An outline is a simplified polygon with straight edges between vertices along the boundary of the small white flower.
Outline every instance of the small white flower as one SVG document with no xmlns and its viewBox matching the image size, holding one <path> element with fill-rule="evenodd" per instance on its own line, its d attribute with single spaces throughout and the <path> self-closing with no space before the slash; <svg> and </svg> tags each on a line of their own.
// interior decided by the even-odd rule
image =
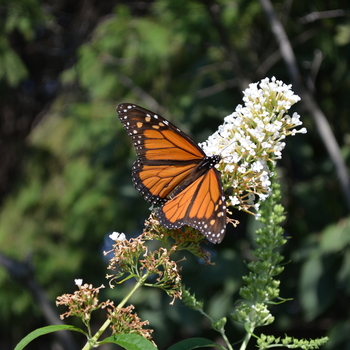
<svg viewBox="0 0 350 350">
<path fill-rule="evenodd" d="M 230 164 L 228 164 L 225 166 L 225 170 L 229 173 L 232 173 L 233 172 L 235 168 L 234 165 Z"/>
<path fill-rule="evenodd" d="M 111 235 L 109 235 L 110 238 L 115 241 L 121 241 L 126 239 L 126 237 L 124 233 L 113 232 Z"/>
<path fill-rule="evenodd" d="M 266 188 L 270 186 L 271 184 L 271 183 L 269 179 L 269 175 L 267 171 L 263 171 L 260 177 L 260 180 L 262 184 L 262 186 Z"/>
<path fill-rule="evenodd" d="M 231 201 L 231 205 L 234 206 L 238 205 L 240 203 L 239 199 L 235 196 L 229 196 L 229 200 Z"/>
<path fill-rule="evenodd" d="M 264 167 L 262 163 L 261 164 L 261 160 L 260 162 L 259 160 L 251 164 L 251 170 L 255 172 L 259 172 L 264 169 Z"/>
<path fill-rule="evenodd" d="M 237 168 L 238 172 L 242 173 L 242 174 L 246 172 L 246 167 L 243 165 L 242 165 Z"/>
<path fill-rule="evenodd" d="M 299 130 L 293 129 L 291 133 L 292 136 L 294 136 L 298 133 L 305 134 L 307 133 L 307 129 L 305 127 Z"/>
<path fill-rule="evenodd" d="M 295 125 L 295 126 L 302 125 L 302 122 L 300 120 L 300 116 L 299 114 L 295 112 L 294 114 L 293 112 L 293 115 L 291 119 L 291 123 Z"/>
<path fill-rule="evenodd" d="M 256 220 L 258 220 L 261 216 L 261 214 L 259 213 L 255 213 L 254 215 Z"/>
<path fill-rule="evenodd" d="M 265 142 L 267 141 L 261 143 L 262 148 L 267 149 L 267 150 L 271 149 L 272 145 L 272 143 L 270 142 Z"/>
<path fill-rule="evenodd" d="M 83 284 L 83 279 L 76 279 L 74 280 L 75 284 L 75 285 L 80 286 Z"/>
<path fill-rule="evenodd" d="M 269 194 L 265 193 L 259 193 L 258 196 L 259 194 L 259 199 L 262 201 L 264 201 L 268 198 Z"/>
</svg>

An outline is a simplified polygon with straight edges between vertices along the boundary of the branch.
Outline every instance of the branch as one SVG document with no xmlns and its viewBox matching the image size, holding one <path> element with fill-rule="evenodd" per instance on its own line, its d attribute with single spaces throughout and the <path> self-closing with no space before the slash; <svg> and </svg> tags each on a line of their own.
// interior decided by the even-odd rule
<svg viewBox="0 0 350 350">
<path fill-rule="evenodd" d="M 227 89 L 227 88 L 231 88 L 236 86 L 239 85 L 239 79 L 233 78 L 235 79 L 230 79 L 213 85 L 209 87 L 198 90 L 196 94 L 200 99 L 209 97 Z"/>
<path fill-rule="evenodd" d="M 260 65 L 257 69 L 257 73 L 261 76 L 265 76 L 267 71 L 279 61 L 282 57 L 281 53 L 279 49 L 277 49 L 277 50 L 267 57 Z M 309 29 L 299 35 L 291 41 L 292 47 L 294 48 L 297 46 L 306 42 L 310 39 L 314 37 L 314 36 L 317 32 L 313 29 Z"/>
<path fill-rule="evenodd" d="M 313 12 L 300 18 L 298 22 L 301 24 L 305 24 L 316 21 L 316 20 L 320 19 L 329 18 L 340 17 L 345 16 L 346 12 L 344 10 L 340 9 L 336 9 L 336 10 L 325 11 L 319 12 Z"/>
<path fill-rule="evenodd" d="M 275 13 L 270 0 L 260 0 L 261 5 L 266 14 L 271 26 L 271 29 L 279 46 L 283 58 L 285 62 L 292 81 L 296 89 L 302 100 L 303 105 L 313 118 L 321 138 L 325 145 L 330 157 L 334 164 L 345 198 L 349 212 L 350 210 L 350 186 L 349 175 L 338 144 L 336 140 L 326 117 L 307 88 L 303 84 L 292 47 L 283 27 Z"/>
<path fill-rule="evenodd" d="M 129 89 L 141 100 L 145 102 L 145 103 L 151 110 L 156 111 L 161 114 L 164 114 L 164 108 L 162 108 L 158 102 L 148 93 L 139 86 L 134 83 L 129 77 L 120 73 L 118 73 L 118 78 L 121 84 L 125 87 Z"/>
<path fill-rule="evenodd" d="M 315 90 L 315 86 L 316 78 L 323 60 L 323 54 L 321 50 L 316 49 L 314 52 L 314 58 L 310 66 L 310 74 L 307 80 L 306 85 L 311 93 Z"/>
</svg>

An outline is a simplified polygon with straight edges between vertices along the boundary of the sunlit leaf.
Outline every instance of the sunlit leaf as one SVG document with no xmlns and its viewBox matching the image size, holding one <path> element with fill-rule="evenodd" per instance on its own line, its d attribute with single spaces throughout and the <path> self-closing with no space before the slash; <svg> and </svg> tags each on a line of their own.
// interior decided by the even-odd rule
<svg viewBox="0 0 350 350">
<path fill-rule="evenodd" d="M 40 328 L 30 333 L 18 343 L 14 350 L 21 350 L 32 341 L 37 338 L 46 334 L 52 333 L 58 331 L 66 330 L 79 332 L 85 335 L 86 335 L 85 332 L 80 329 L 73 326 L 67 325 L 52 325 L 54 326 L 49 326 Z"/>
</svg>

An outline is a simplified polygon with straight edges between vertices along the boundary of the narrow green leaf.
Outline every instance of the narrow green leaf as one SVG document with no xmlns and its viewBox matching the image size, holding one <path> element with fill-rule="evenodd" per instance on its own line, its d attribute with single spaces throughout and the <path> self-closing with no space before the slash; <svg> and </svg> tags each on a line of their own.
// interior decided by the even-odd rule
<svg viewBox="0 0 350 350">
<path fill-rule="evenodd" d="M 139 335 L 133 334 L 116 334 L 114 335 L 109 337 L 100 342 L 100 344 L 110 343 L 114 343 L 119 345 L 126 349 L 127 350 L 157 350 L 157 347 L 150 341 L 143 337 Z"/>
<path fill-rule="evenodd" d="M 188 350 L 206 347 L 214 347 L 221 348 L 221 347 L 212 341 L 205 338 L 191 338 L 179 342 L 171 346 L 168 350 Z"/>
<path fill-rule="evenodd" d="M 44 327 L 37 329 L 34 331 L 30 333 L 20 341 L 17 345 L 14 350 L 20 350 L 22 349 L 33 340 L 39 337 L 40 336 L 51 333 L 57 331 L 65 330 L 76 331 L 81 333 L 87 336 L 85 332 L 82 330 L 73 326 L 69 325 L 52 325 L 50 326 Z"/>
</svg>

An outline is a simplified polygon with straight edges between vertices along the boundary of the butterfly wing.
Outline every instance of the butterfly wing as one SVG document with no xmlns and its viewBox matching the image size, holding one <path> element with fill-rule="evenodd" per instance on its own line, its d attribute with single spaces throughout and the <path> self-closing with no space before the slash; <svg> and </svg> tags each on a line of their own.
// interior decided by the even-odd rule
<svg viewBox="0 0 350 350">
<path fill-rule="evenodd" d="M 219 174 L 216 169 L 212 168 L 196 180 L 170 200 L 165 203 L 163 207 L 157 209 L 156 214 L 162 226 L 171 229 L 176 229 L 186 225 L 193 227 L 202 232 L 211 243 L 220 243 L 225 235 L 226 227 L 226 210 L 225 199 Z"/>
<path fill-rule="evenodd" d="M 220 243 L 225 234 L 226 224 L 225 200 L 219 173 L 213 166 L 221 160 L 219 156 L 207 157 L 200 147 L 188 136 L 164 118 L 148 110 L 133 104 L 124 103 L 117 106 L 117 111 L 120 119 L 131 138 L 138 157 L 133 166 L 132 173 L 132 179 L 135 187 L 150 204 L 165 204 L 156 210 L 157 215 L 162 225 L 168 228 L 179 228 L 184 225 L 188 225 L 197 229 L 207 236 L 208 240 L 214 243 Z"/>
<path fill-rule="evenodd" d="M 172 195 L 174 191 L 178 192 L 197 177 L 201 175 L 195 171 L 195 170 L 205 157 L 205 153 L 196 145 L 192 139 L 168 121 L 160 116 L 144 108 L 132 104 L 125 103 L 118 105 L 117 110 L 120 119 L 131 138 L 138 157 L 137 161 L 134 163 L 132 171 L 132 179 L 135 187 L 143 196 L 149 202 L 155 204 L 164 203 Z"/>
</svg>

